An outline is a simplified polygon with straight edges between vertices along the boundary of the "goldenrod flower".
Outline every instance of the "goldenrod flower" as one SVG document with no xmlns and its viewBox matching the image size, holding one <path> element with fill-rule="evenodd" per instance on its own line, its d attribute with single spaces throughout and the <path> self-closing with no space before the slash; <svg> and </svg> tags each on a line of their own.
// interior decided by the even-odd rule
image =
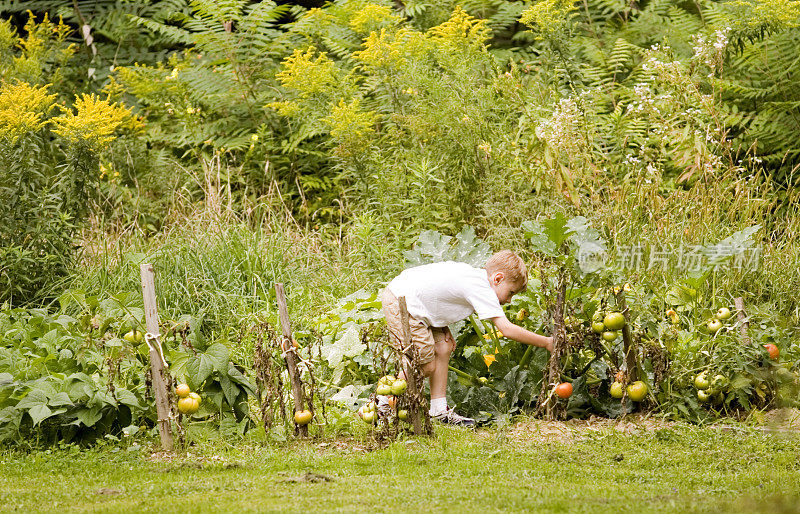
<svg viewBox="0 0 800 514">
<path fill-rule="evenodd" d="M 458 48 L 462 48 L 465 44 L 470 47 L 483 47 L 485 43 L 491 35 L 491 30 L 488 28 L 486 20 L 477 19 L 465 12 L 460 5 L 458 6 L 449 20 L 435 27 L 432 27 L 427 33 L 428 37 L 433 39 L 440 45 Z"/>
<path fill-rule="evenodd" d="M 379 5 L 369 4 L 353 16 L 349 21 L 350 28 L 359 33 L 366 33 L 377 29 L 382 26 L 398 23 L 402 19 L 392 14 L 391 8 Z"/>
<path fill-rule="evenodd" d="M 348 103 L 341 99 L 337 105 L 333 105 L 331 114 L 322 120 L 330 126 L 330 135 L 338 144 L 337 153 L 345 157 L 356 155 L 365 150 L 365 141 L 375 133 L 375 126 L 379 115 L 373 111 L 363 111 L 360 107 L 360 102 L 357 98 Z"/>
<path fill-rule="evenodd" d="M 48 86 L 33 86 L 24 82 L 19 82 L 15 84 L 3 84 L 0 88 L 0 137 L 9 139 L 12 144 L 23 134 L 37 130 L 47 123 L 45 117 L 53 107 L 56 94 L 48 94 Z"/>
<path fill-rule="evenodd" d="M 320 53 L 315 59 L 316 48 L 312 46 L 305 51 L 298 49 L 282 62 L 283 70 L 276 75 L 283 86 L 297 91 L 303 96 L 309 96 L 329 89 L 337 83 L 338 79 L 337 69 L 333 61 L 328 58 L 325 52 Z"/>
<path fill-rule="evenodd" d="M 136 126 L 137 120 L 130 110 L 123 106 L 111 103 L 107 100 L 102 100 L 92 95 L 85 94 L 80 97 L 76 97 L 75 106 L 77 112 L 73 113 L 71 109 L 62 108 L 63 113 L 52 120 L 55 125 L 54 132 L 77 144 L 85 144 L 94 150 L 98 150 L 115 139 L 117 130 L 126 127 L 132 128 Z"/>
</svg>

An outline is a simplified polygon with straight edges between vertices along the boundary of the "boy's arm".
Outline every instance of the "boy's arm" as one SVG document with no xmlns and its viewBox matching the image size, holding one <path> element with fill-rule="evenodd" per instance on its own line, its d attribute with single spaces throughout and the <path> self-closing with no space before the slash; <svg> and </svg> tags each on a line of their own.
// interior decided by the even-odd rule
<svg viewBox="0 0 800 514">
<path fill-rule="evenodd" d="M 497 328 L 502 332 L 503 336 L 522 343 L 544 348 L 551 352 L 553 351 L 553 338 L 540 335 L 512 323 L 504 316 L 491 318 L 491 320 Z"/>
</svg>

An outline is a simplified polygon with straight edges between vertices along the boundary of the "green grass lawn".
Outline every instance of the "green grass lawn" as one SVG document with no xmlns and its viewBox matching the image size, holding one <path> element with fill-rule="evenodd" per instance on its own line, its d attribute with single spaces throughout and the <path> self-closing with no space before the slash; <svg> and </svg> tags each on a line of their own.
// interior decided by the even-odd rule
<svg viewBox="0 0 800 514">
<path fill-rule="evenodd" d="M 796 435 L 764 434 L 745 427 L 728 431 L 679 425 L 668 428 L 624 434 L 609 430 L 576 432 L 572 443 L 495 428 L 473 432 L 438 427 L 435 439 L 403 439 L 382 450 L 366 451 L 366 440 L 301 442 L 279 445 L 216 442 L 195 446 L 173 458 L 161 458 L 146 451 L 130 452 L 124 447 L 105 446 L 82 451 L 76 448 L 29 452 L 5 450 L 0 453 L 0 511 L 208 512 L 212 511 L 375 512 L 405 511 L 466 512 L 530 511 L 539 512 L 800 512 L 800 438 Z"/>
</svg>

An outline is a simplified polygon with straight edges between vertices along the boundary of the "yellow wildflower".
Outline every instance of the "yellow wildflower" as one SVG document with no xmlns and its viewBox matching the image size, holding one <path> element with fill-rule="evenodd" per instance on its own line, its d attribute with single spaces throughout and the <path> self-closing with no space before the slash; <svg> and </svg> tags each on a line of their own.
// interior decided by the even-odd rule
<svg viewBox="0 0 800 514">
<path fill-rule="evenodd" d="M 56 94 L 48 94 L 48 85 L 38 87 L 22 82 L 14 84 L 3 84 L 0 88 L 0 136 L 11 140 L 12 144 L 20 137 L 26 133 L 37 130 L 48 122 L 44 118 L 52 108 Z"/>
<path fill-rule="evenodd" d="M 491 31 L 487 26 L 486 20 L 477 19 L 470 15 L 458 5 L 449 20 L 435 27 L 433 27 L 427 32 L 427 36 L 435 40 L 438 45 L 443 46 L 459 48 L 463 48 L 465 44 L 469 47 L 483 47 L 485 43 L 491 35 Z"/>
<path fill-rule="evenodd" d="M 425 40 L 425 36 L 419 32 L 406 28 L 402 28 L 395 32 L 382 28 L 380 33 L 372 32 L 363 43 L 364 49 L 353 53 L 353 57 L 365 64 L 373 67 L 396 68 L 405 66 L 409 60 L 423 56 L 428 50 L 428 46 Z"/>
<path fill-rule="evenodd" d="M 339 145 L 336 152 L 345 157 L 349 157 L 365 151 L 365 142 L 375 131 L 375 125 L 380 115 L 372 111 L 363 111 L 360 107 L 360 102 L 357 98 L 348 103 L 341 99 L 337 105 L 332 106 L 331 114 L 323 119 L 330 127 L 330 135 Z"/>
<path fill-rule="evenodd" d="M 283 70 L 276 75 L 284 87 L 297 90 L 301 96 L 308 96 L 331 89 L 338 81 L 338 73 L 334 62 L 328 58 L 326 53 L 322 52 L 315 58 L 316 49 L 312 46 L 305 51 L 298 49 L 282 62 Z"/>
<path fill-rule="evenodd" d="M 71 109 L 61 108 L 65 112 L 52 120 L 56 126 L 53 131 L 74 143 L 85 144 L 94 150 L 98 150 L 115 139 L 117 130 L 124 127 L 134 128 L 137 124 L 136 118 L 128 108 L 97 98 L 93 95 L 84 94 L 80 97 L 76 97 L 75 106 L 77 112 L 73 113 Z"/>
<path fill-rule="evenodd" d="M 537 39 L 542 40 L 555 37 L 559 33 L 564 31 L 568 26 L 569 22 L 575 15 L 576 8 L 574 0 L 542 0 L 526 9 L 522 14 L 520 22 L 532 28 L 537 33 Z"/>
<path fill-rule="evenodd" d="M 373 31 L 383 26 L 398 23 L 400 18 L 392 14 L 391 8 L 379 5 L 369 4 L 355 14 L 349 21 L 350 28 L 359 33 L 365 33 Z"/>
<path fill-rule="evenodd" d="M 300 106 L 295 102 L 287 101 L 282 102 L 272 102 L 265 105 L 265 107 L 275 110 L 280 116 L 290 117 L 296 114 L 300 111 Z"/>
</svg>

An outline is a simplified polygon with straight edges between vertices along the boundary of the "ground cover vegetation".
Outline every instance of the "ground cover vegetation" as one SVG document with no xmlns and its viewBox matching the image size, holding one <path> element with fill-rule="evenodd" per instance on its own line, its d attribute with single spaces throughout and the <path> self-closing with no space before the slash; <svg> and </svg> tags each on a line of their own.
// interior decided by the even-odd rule
<svg viewBox="0 0 800 514">
<path fill-rule="evenodd" d="M 184 455 L 144 457 L 134 441 L 104 444 L 87 450 L 71 445 L 35 453 L 5 450 L 0 456 L 2 511 L 100 510 L 110 512 L 135 510 L 176 512 L 230 509 L 264 512 L 307 511 L 311 512 L 356 511 L 368 507 L 387 512 L 401 503 L 409 510 L 484 512 L 489 504 L 496 511 L 591 512 L 611 507 L 622 512 L 659 512 L 679 510 L 697 512 L 795 512 L 799 487 L 797 475 L 797 441 L 751 431 L 722 432 L 683 425 L 623 434 L 609 428 L 595 433 L 574 429 L 578 442 L 568 443 L 533 437 L 515 441 L 508 430 L 494 429 L 477 434 L 443 428 L 437 438 L 400 441 L 379 452 L 364 451 L 368 438 L 326 445 L 295 444 L 277 449 L 249 439 L 232 446 L 218 439 L 207 440 Z M 41 484 L 47 494 L 24 485 L 29 479 Z M 379 481 L 382 487 L 364 487 Z"/>
<path fill-rule="evenodd" d="M 700 424 L 733 417 L 756 425 L 767 409 L 796 407 L 800 393 L 799 218 L 797 214 L 797 42 L 800 6 L 789 0 L 684 3 L 661 0 L 633 4 L 596 0 L 579 3 L 486 1 L 419 2 L 337 1 L 314 8 L 266 1 L 80 1 L 66 7 L 48 2 L 0 2 L 0 277 L 0 441 L 23 447 L 118 440 L 154 441 L 157 415 L 150 387 L 139 265 L 150 261 L 156 270 L 163 352 L 177 393 L 171 398 L 180 442 L 198 444 L 207 434 L 281 442 L 291 437 L 299 419 L 320 440 L 371 436 L 375 445 L 399 425 L 379 416 L 367 425 L 353 413 L 369 407 L 379 382 L 399 370 L 385 346 L 378 291 L 404 267 L 449 259 L 481 265 L 495 249 L 515 248 L 530 265 L 529 288 L 506 307 L 509 318 L 529 329 L 559 337 L 555 356 L 514 343 L 475 318 L 451 327 L 458 342 L 447 395 L 461 412 L 502 427 L 519 414 L 561 419 L 623 416 L 637 411 Z M 274 286 L 285 284 L 303 378 L 312 394 L 311 418 L 292 412 Z M 713 510 L 725 499 L 726 484 L 706 504 L 694 497 L 676 499 L 679 507 Z M 176 410 L 188 390 L 200 396 L 196 405 Z M 26 458 L 12 451 L 6 463 Z"/>
</svg>

